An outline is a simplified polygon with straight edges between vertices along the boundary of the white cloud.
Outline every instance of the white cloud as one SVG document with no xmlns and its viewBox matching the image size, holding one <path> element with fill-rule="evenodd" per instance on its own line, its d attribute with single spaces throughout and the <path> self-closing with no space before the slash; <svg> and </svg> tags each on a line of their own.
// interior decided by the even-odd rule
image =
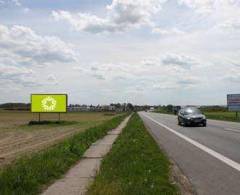
<svg viewBox="0 0 240 195">
<path fill-rule="evenodd" d="M 105 80 L 105 77 L 103 75 L 99 74 L 92 74 L 92 77 L 96 78 L 98 80 Z"/>
<path fill-rule="evenodd" d="M 55 75 L 53 74 L 51 74 L 47 76 L 47 84 L 57 85 L 58 83 L 58 81 Z"/>
<path fill-rule="evenodd" d="M 231 31 L 233 32 L 240 31 L 240 19 L 231 19 L 233 20 L 228 20 L 218 25 L 218 27 L 226 31 Z"/>
<path fill-rule="evenodd" d="M 9 66 L 1 65 L 0 63 L 0 81 L 4 81 L 8 83 L 12 83 L 16 85 L 31 86 L 35 86 L 39 85 L 36 81 L 34 77 L 34 73 L 33 70 L 22 67 L 24 68 L 22 68 L 14 66 Z"/>
<path fill-rule="evenodd" d="M 235 83 L 239 83 L 240 81 L 240 74 L 238 73 L 234 73 L 236 74 L 226 76 L 225 75 L 224 80 L 230 82 L 228 81 Z"/>
<path fill-rule="evenodd" d="M 31 11 L 30 8 L 25 7 L 24 9 L 23 7 L 23 13 L 27 14 L 28 13 Z"/>
<path fill-rule="evenodd" d="M 152 32 L 156 34 L 165 35 L 183 35 L 186 33 L 176 28 L 165 29 L 157 27 L 156 27 L 154 28 L 153 28 Z"/>
<path fill-rule="evenodd" d="M 19 0 L 12 0 L 13 3 L 17 6 L 21 6 L 21 4 Z"/>
<path fill-rule="evenodd" d="M 13 5 L 17 6 L 21 6 L 21 2 L 18 0 L 0 0 L 0 6 L 4 6 L 13 4 Z"/>
<path fill-rule="evenodd" d="M 1 47 L 0 55 L 4 53 L 4 56 L 8 56 L 11 59 L 15 59 L 16 63 L 21 62 L 26 62 L 32 64 L 41 65 L 46 63 L 59 62 L 71 62 L 76 60 L 75 53 L 71 45 L 68 44 L 56 37 L 45 36 L 41 36 L 37 34 L 30 28 L 24 26 L 20 26 L 16 25 L 9 27 L 0 24 L 0 49 Z"/>
<path fill-rule="evenodd" d="M 209 14 L 216 10 L 232 6 L 239 6 L 240 4 L 238 0 L 178 0 L 179 4 L 181 5 L 185 5 L 192 9 L 193 9 L 197 12 L 203 14 Z"/>
<path fill-rule="evenodd" d="M 0 63 L 0 75 L 4 77 L 13 76 L 29 75 L 32 75 L 33 73 L 34 72 L 30 69 L 25 68 L 21 68 L 13 66 L 9 66 L 1 65 Z"/>
<path fill-rule="evenodd" d="M 106 13 L 105 17 L 100 17 L 94 14 L 81 12 L 77 13 L 72 13 L 68 11 L 58 10 L 60 11 L 52 11 L 53 18 L 57 21 L 65 21 L 72 25 L 75 30 L 80 31 L 84 31 L 93 33 L 110 32 L 122 32 L 133 28 L 137 28 L 143 26 L 147 26 L 152 28 L 152 32 L 161 34 L 162 35 L 167 35 L 182 34 L 184 32 L 175 27 L 171 28 L 161 28 L 157 27 L 157 22 L 154 18 L 161 10 L 163 4 L 170 0 L 113 0 L 111 4 L 106 6 Z M 234 7 L 238 7 L 240 3 L 236 0 L 220 0 L 222 1 L 214 0 L 177 0 L 179 5 L 184 5 L 194 10 L 198 13 L 204 14 L 207 13 L 212 13 L 217 10 L 220 12 L 227 12 Z"/>
<path fill-rule="evenodd" d="M 111 4 L 106 6 L 106 13 L 107 11 L 106 17 L 102 18 L 92 14 L 86 13 L 71 14 L 70 12 L 64 11 L 53 11 L 52 15 L 56 21 L 62 20 L 66 21 L 72 25 L 76 30 L 81 31 L 85 31 L 94 33 L 109 32 L 121 32 L 132 28 L 136 28 L 145 25 L 149 26 L 153 26 L 154 24 L 151 19 L 153 15 L 159 12 L 161 8 L 161 4 L 166 0 L 113 0 Z"/>
<path fill-rule="evenodd" d="M 163 65 L 169 65 L 183 67 L 181 68 L 187 69 L 191 68 L 193 66 L 198 64 L 198 62 L 193 58 L 189 56 L 185 55 L 172 54 L 168 54 L 163 57 L 162 57 L 161 61 Z"/>
<path fill-rule="evenodd" d="M 36 33 L 30 28 L 23 26 L 19 26 L 15 25 L 11 27 L 0 25 L 0 80 L 17 85 L 20 85 L 25 87 L 34 86 L 40 86 L 40 82 L 37 81 L 37 73 L 33 70 L 37 68 L 44 68 L 44 65 L 53 65 L 65 63 L 75 62 L 77 58 L 72 46 L 64 42 L 57 37 L 41 36 Z M 46 80 L 47 81 L 57 85 L 57 81 L 54 75 L 49 75 Z"/>
<path fill-rule="evenodd" d="M 214 7 L 216 0 L 179 0 L 177 1 L 181 4 L 183 4 L 189 7 L 190 8 L 194 9 L 198 12 L 202 13 L 206 13 L 211 12 L 214 8 Z"/>
<path fill-rule="evenodd" d="M 228 69 L 228 70 L 225 74 L 222 79 L 226 82 L 229 82 L 238 84 L 240 81 L 240 66 L 238 64 L 234 64 L 233 63 L 234 67 Z"/>
</svg>

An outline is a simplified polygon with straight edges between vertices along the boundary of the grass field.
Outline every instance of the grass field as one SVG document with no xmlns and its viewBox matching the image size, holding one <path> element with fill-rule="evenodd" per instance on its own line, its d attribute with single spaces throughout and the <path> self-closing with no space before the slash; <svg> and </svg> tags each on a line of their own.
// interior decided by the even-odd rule
<svg viewBox="0 0 240 195">
<path fill-rule="evenodd" d="M 35 151 L 39 150 L 56 143 L 59 141 L 76 133 L 83 131 L 88 128 L 99 124 L 103 122 L 112 118 L 114 116 L 104 113 L 67 113 L 61 114 L 61 118 L 64 122 L 60 124 L 39 125 L 35 125 L 29 126 L 28 122 L 32 120 L 37 120 L 38 116 L 37 114 L 33 114 L 29 112 L 19 111 L 1 111 L 0 114 L 0 166 L 10 162 L 23 154 L 27 152 Z M 42 120 L 56 120 L 59 116 L 56 114 L 42 114 Z"/>
<path fill-rule="evenodd" d="M 223 111 L 208 111 L 204 110 L 204 113 L 208 119 L 222 120 L 225 121 L 240 122 L 240 113 L 239 111 L 238 118 L 236 118 L 236 114 L 235 112 Z M 169 112 L 165 110 L 160 109 L 160 110 L 155 111 L 156 113 L 169 114 L 173 114 L 173 112 Z"/>
<path fill-rule="evenodd" d="M 240 122 L 240 112 L 238 118 L 236 118 L 236 113 L 234 112 L 224 112 L 220 111 L 214 112 L 207 112 L 205 111 L 204 113 L 207 117 L 209 119 L 222 120 L 227 121 Z"/>
<path fill-rule="evenodd" d="M 55 145 L 47 148 L 39 152 L 28 155 L 16 160 L 16 162 L 4 167 L 0 172 L 0 195 L 18 194 L 25 195 L 38 194 L 43 190 L 44 186 L 48 185 L 56 179 L 60 177 L 73 165 L 79 160 L 87 148 L 94 142 L 107 134 L 108 131 L 118 126 L 122 120 L 127 116 L 125 115 L 119 115 L 94 127 L 89 128 L 83 132 L 77 133 L 73 136 L 67 138 Z"/>
<path fill-rule="evenodd" d="M 101 166 L 100 171 L 93 184 L 91 185 L 87 194 L 90 195 L 149 195 L 170 195 L 179 194 L 177 187 L 170 182 L 170 163 L 168 159 L 160 149 L 153 139 L 146 130 L 142 121 L 138 115 L 136 113 L 130 120 L 127 126 L 117 140 L 109 154 L 104 159 Z"/>
</svg>

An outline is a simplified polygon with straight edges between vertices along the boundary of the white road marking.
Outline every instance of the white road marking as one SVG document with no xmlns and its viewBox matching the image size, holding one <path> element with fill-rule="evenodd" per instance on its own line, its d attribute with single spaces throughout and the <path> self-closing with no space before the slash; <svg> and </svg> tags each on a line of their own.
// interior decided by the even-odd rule
<svg viewBox="0 0 240 195">
<path fill-rule="evenodd" d="M 204 151 L 214 157 L 228 165 L 233 168 L 239 171 L 240 171 L 240 164 L 226 157 L 219 153 L 196 141 L 178 132 L 163 124 L 148 116 L 142 113 L 142 115 L 143 115 L 147 118 L 154 122 L 163 127 L 169 131 L 173 133 L 179 137 L 190 143 L 200 149 Z"/>
<path fill-rule="evenodd" d="M 225 128 L 224 129 L 225 131 L 229 131 L 237 133 L 240 133 L 240 130 L 239 129 Z"/>
</svg>

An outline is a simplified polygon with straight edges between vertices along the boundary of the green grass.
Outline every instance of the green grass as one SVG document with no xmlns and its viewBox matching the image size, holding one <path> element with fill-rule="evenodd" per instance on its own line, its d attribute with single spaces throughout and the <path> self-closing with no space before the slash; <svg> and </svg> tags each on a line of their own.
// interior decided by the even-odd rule
<svg viewBox="0 0 240 195">
<path fill-rule="evenodd" d="M 240 122 L 240 112 L 238 118 L 236 118 L 236 113 L 234 112 L 225 111 L 227 112 L 220 111 L 214 112 L 207 112 L 205 111 L 204 113 L 208 119 L 222 120 L 227 121 Z"/>
<path fill-rule="evenodd" d="M 157 110 L 153 112 L 158 113 L 165 114 L 169 114 L 173 115 L 175 113 L 164 110 Z"/>
<path fill-rule="evenodd" d="M 101 166 L 100 171 L 93 184 L 89 187 L 88 195 L 135 195 L 172 195 L 179 194 L 177 187 L 170 182 L 170 163 L 168 159 L 155 142 L 146 130 L 142 121 L 138 115 L 136 113 L 130 120 L 127 126 L 122 133 L 113 146 L 112 150 L 110 152 L 104 159 Z"/>
<path fill-rule="evenodd" d="M 87 148 L 94 142 L 100 138 L 107 134 L 108 130 L 112 129 L 118 126 L 122 120 L 127 116 L 125 115 L 121 115 L 111 119 L 96 127 L 90 128 L 83 132 L 75 135 L 56 145 L 42 151 L 22 158 L 18 160 L 14 163 L 4 168 L 0 171 L 0 195 L 7 195 L 18 194 L 25 195 L 37 194 L 41 192 L 43 186 L 47 185 L 56 179 L 61 177 L 67 170 L 79 160 Z"/>
<path fill-rule="evenodd" d="M 207 111 L 205 110 L 203 111 L 207 118 L 208 119 L 220 120 L 225 121 L 240 122 L 240 113 L 239 111 L 238 118 L 236 118 L 236 114 L 235 112 L 223 111 Z M 169 112 L 165 110 L 161 109 L 154 112 L 157 112 L 155 113 L 169 114 L 173 115 L 173 112 Z"/>
</svg>

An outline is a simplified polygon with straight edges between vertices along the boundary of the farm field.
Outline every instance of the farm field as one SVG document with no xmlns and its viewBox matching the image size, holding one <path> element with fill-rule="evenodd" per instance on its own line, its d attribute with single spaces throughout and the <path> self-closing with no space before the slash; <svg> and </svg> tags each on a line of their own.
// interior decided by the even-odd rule
<svg viewBox="0 0 240 195">
<path fill-rule="evenodd" d="M 61 114 L 61 120 L 66 121 L 61 124 L 35 125 L 29 126 L 28 122 L 32 120 L 38 120 L 38 114 L 34 114 L 29 112 L 19 111 L 5 111 L 1 110 L 0 113 L 0 167 L 5 164 L 10 162 L 24 154 L 34 151 L 40 150 L 48 146 L 50 146 L 65 138 L 74 134 L 75 133 L 83 131 L 88 128 L 99 124 L 107 120 L 111 119 L 114 115 L 103 113 L 65 113 Z M 41 120 L 54 120 L 58 119 L 58 114 L 41 114 Z"/>
</svg>

